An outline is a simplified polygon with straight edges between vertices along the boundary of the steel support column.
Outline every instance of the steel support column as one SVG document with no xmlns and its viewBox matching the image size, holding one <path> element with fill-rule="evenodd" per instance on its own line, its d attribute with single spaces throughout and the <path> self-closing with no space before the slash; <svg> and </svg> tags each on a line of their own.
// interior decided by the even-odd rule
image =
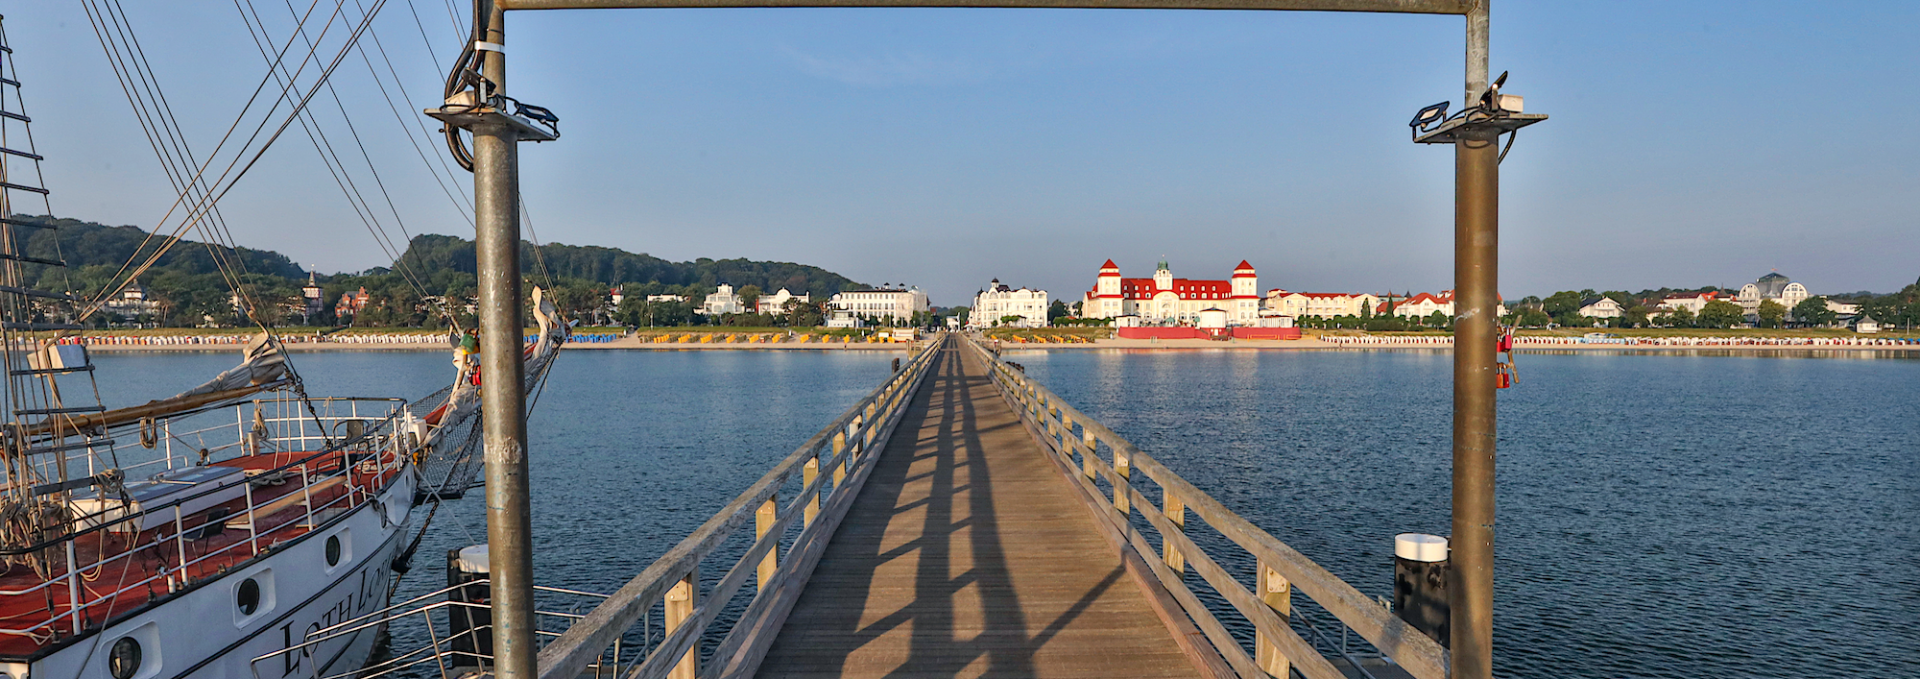
<svg viewBox="0 0 1920 679">
<path fill-rule="evenodd" d="M 1491 679 L 1491 655 L 1495 506 L 1496 358 L 1499 306 L 1497 287 L 1498 257 L 1498 132 L 1484 129 L 1464 134 L 1456 143 L 1456 308 L 1453 386 L 1454 390 L 1451 550 L 1453 580 L 1451 592 L 1451 677 L 1458 679 Z M 1471 107 L 1488 85 L 1488 10 L 1486 0 L 1475 1 L 1466 16 L 1466 105 Z"/>
<path fill-rule="evenodd" d="M 495 122 L 472 128 L 474 165 L 478 293 L 488 533 L 492 603 L 494 676 L 503 679 L 530 679 L 536 676 L 530 506 L 523 386 L 522 291 L 519 257 L 520 240 L 517 132 L 511 125 Z M 476 21 L 484 21 L 486 42 L 504 44 L 504 13 L 487 0 L 481 0 Z M 484 52 L 483 74 L 502 91 L 505 85 L 504 54 L 497 51 Z"/>
</svg>

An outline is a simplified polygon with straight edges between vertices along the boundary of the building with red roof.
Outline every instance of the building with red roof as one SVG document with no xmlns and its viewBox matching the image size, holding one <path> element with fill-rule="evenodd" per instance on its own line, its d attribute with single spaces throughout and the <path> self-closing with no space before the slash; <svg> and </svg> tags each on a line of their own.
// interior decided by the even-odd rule
<svg viewBox="0 0 1920 679">
<path fill-rule="evenodd" d="M 1110 258 L 1100 267 L 1095 287 L 1084 296 L 1082 316 L 1090 318 L 1118 318 L 1124 316 L 1137 316 L 1143 325 L 1193 325 L 1203 310 L 1216 309 L 1226 312 L 1230 325 L 1255 326 L 1260 318 L 1260 296 L 1258 292 L 1257 271 L 1244 259 L 1232 271 L 1230 278 L 1225 280 L 1207 280 L 1175 278 L 1166 261 L 1160 261 L 1155 273 L 1151 278 L 1128 278 L 1121 275 L 1119 267 Z"/>
</svg>

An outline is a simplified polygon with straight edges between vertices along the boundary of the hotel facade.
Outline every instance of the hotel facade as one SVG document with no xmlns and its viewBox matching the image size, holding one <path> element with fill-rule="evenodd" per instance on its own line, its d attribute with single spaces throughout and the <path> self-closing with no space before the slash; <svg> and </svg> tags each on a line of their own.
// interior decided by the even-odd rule
<svg viewBox="0 0 1920 679">
<path fill-rule="evenodd" d="M 1045 290 L 1022 288 L 1014 289 L 995 278 L 987 287 L 977 293 L 968 316 L 967 327 L 976 329 L 997 326 L 1004 317 L 1019 316 L 1020 320 L 1013 322 L 1012 326 L 1032 328 L 1049 326 L 1047 315 L 1049 304 L 1049 296 Z"/>
<path fill-rule="evenodd" d="M 1100 267 L 1095 287 L 1083 296 L 1081 316 L 1088 318 L 1111 318 L 1136 317 L 1141 325 L 1191 325 L 1199 322 L 1202 311 L 1215 310 L 1224 311 L 1230 324 L 1244 326 L 1257 326 L 1261 315 L 1261 300 L 1258 290 L 1256 269 L 1246 261 L 1239 262 L 1227 280 L 1203 280 L 1175 278 L 1164 260 L 1151 278 L 1125 278 L 1111 258 Z"/>
</svg>

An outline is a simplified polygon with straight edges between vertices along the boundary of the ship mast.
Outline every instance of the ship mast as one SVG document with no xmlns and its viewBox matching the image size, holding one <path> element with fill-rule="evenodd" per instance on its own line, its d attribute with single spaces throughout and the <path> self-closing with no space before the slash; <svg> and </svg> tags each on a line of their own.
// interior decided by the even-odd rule
<svg viewBox="0 0 1920 679">
<path fill-rule="evenodd" d="M 0 369 L 6 370 L 4 455 L 7 459 L 5 503 L 34 515 L 36 523 L 60 523 L 66 521 L 66 493 L 116 477 L 100 452 L 113 444 L 98 428 L 72 426 L 73 420 L 104 411 L 90 363 L 81 347 L 58 347 L 42 333 L 76 330 L 81 326 L 68 322 L 66 305 L 74 300 L 71 290 L 51 292 L 36 286 L 34 278 L 49 269 L 64 269 L 56 237 L 47 239 L 53 246 L 29 255 L 30 236 L 41 231 L 56 231 L 43 174 L 20 90 L 21 82 L 3 31 L 0 27 Z M 16 198 L 22 195 L 34 196 L 48 215 L 45 219 L 21 219 Z M 60 377 L 84 376 L 86 383 L 68 382 L 82 397 L 72 404 L 62 399 Z M 68 281 L 63 271 L 58 277 L 63 285 Z"/>
</svg>

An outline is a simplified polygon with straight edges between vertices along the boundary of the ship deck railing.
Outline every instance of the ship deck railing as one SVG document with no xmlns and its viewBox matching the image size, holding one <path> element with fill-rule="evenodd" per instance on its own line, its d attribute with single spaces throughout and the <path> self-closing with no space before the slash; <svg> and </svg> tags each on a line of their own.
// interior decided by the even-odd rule
<svg viewBox="0 0 1920 679">
<path fill-rule="evenodd" d="M 0 625 L 0 655 L 19 655 L 9 639 L 24 639 L 32 648 L 102 627 L 139 610 L 155 585 L 170 593 L 276 548 L 278 544 L 309 532 L 373 498 L 372 482 L 389 482 L 408 463 L 408 442 L 392 434 L 394 423 L 408 416 L 403 399 L 315 399 L 314 411 L 262 419 L 270 435 L 251 438 L 244 455 L 223 458 L 213 464 L 239 467 L 244 478 L 236 484 L 216 484 L 125 513 L 125 500 L 94 513 L 71 515 L 72 530 L 32 544 L 0 549 L 0 557 L 13 562 L 8 571 L 31 567 L 23 562 L 34 558 L 52 570 L 27 587 L 0 588 L 0 611 L 5 611 L 8 624 Z M 241 425 L 224 424 L 180 434 L 167 433 L 169 442 L 188 435 L 247 434 L 249 409 L 262 407 L 275 399 L 232 406 Z M 158 471 L 207 464 L 208 458 L 161 449 L 161 457 L 125 469 Z M 224 515 L 203 507 L 189 513 L 183 508 L 212 495 L 230 493 L 233 485 L 241 485 L 241 496 Z M 327 438 L 299 432 L 349 421 L 364 424 L 357 438 Z M 268 493 L 256 493 L 256 484 L 292 486 Z M 141 528 L 155 516 L 163 517 L 161 527 Z M 164 420 L 151 426 L 163 433 L 170 424 Z M 25 574 L 0 574 L 0 580 L 14 580 Z M 150 571 L 143 564 L 147 559 L 159 564 Z M 229 450 L 232 444 L 206 448 Z M 124 548 L 108 544 L 129 541 Z"/>
<path fill-rule="evenodd" d="M 300 643 L 251 659 L 254 677 L 281 676 L 276 671 L 261 672 L 262 662 L 269 668 L 290 666 L 315 667 L 316 654 L 324 647 L 364 633 L 402 629 L 427 635 L 424 645 L 402 647 L 389 635 L 389 652 L 363 666 L 343 666 L 326 675 L 316 670 L 302 676 L 308 679 L 377 679 L 391 676 L 422 677 L 422 671 L 442 679 L 458 679 L 491 665 L 493 658 L 481 640 L 491 637 L 492 627 L 486 620 L 490 604 L 455 600 L 452 596 L 475 583 L 461 583 L 415 597 L 357 617 L 307 632 Z M 542 608 L 535 609 L 536 637 L 543 643 L 557 638 L 609 595 L 565 588 L 536 586 L 534 590 Z M 581 677 L 617 677 L 613 665 L 590 664 Z M 622 640 L 616 639 L 609 649 L 610 658 L 622 654 Z M 652 630 L 643 630 L 643 639 L 650 637 Z M 466 646 L 455 646 L 464 639 Z"/>
</svg>

